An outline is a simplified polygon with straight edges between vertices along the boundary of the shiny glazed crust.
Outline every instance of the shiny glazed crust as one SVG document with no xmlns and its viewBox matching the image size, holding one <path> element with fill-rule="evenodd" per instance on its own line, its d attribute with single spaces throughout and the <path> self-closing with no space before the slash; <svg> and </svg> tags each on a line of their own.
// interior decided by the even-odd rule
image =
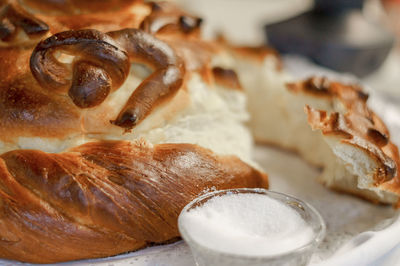
<svg viewBox="0 0 400 266">
<path fill-rule="evenodd" d="M 48 263 L 89 258 L 105 257 L 142 248 L 154 244 L 159 244 L 178 238 L 177 219 L 182 208 L 205 190 L 212 187 L 219 189 L 247 187 L 268 187 L 267 176 L 232 156 L 218 157 L 209 150 L 190 144 L 162 144 L 151 147 L 143 141 L 133 143 L 125 141 L 91 142 L 59 154 L 50 154 L 33 150 L 17 150 L 2 154 L 0 164 L 0 247 L 0 257 L 28 262 Z"/>
<path fill-rule="evenodd" d="M 188 15 L 168 4 L 146 4 L 141 1 L 104 1 L 93 6 L 93 1 L 61 1 L 12 0 L 4 1 L 0 14 L 0 148 L 7 151 L 0 156 L 0 257 L 24 262 L 47 263 L 111 256 L 152 245 L 174 241 L 179 237 L 177 218 L 182 208 L 198 195 L 211 188 L 220 189 L 247 187 L 269 187 L 266 174 L 250 166 L 234 156 L 219 156 L 209 150 L 193 144 L 159 144 L 154 146 L 145 140 L 104 140 L 99 132 L 112 135 L 113 139 L 121 139 L 160 107 L 173 101 L 174 109 L 164 116 L 175 117 L 183 104 L 175 99 L 177 94 L 187 89 L 185 83 L 195 71 L 209 83 L 220 83 L 235 90 L 240 88 L 234 72 L 229 70 L 213 72 L 209 64 L 215 47 L 197 39 L 200 19 Z M 15 149 L 20 138 L 64 141 L 90 135 L 92 142 L 68 148 L 58 153 L 49 153 L 39 150 Z M 142 64 L 153 71 L 138 86 L 122 106 L 113 106 L 108 102 L 112 94 L 117 92 L 131 74 L 130 69 L 132 63 Z"/>
</svg>

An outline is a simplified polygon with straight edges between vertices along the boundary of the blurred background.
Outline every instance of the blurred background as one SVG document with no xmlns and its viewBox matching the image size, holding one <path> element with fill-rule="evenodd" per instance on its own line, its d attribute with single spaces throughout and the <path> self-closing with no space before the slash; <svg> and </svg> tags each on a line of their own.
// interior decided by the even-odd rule
<svg viewBox="0 0 400 266">
<path fill-rule="evenodd" d="M 206 38 L 212 38 L 222 32 L 228 40 L 237 44 L 252 45 L 268 43 L 283 54 L 294 54 L 303 56 L 317 64 L 342 73 L 350 73 L 358 78 L 369 87 L 379 91 L 400 103 L 400 0 L 254 0 L 176 0 L 188 10 L 204 18 L 203 33 Z"/>
</svg>

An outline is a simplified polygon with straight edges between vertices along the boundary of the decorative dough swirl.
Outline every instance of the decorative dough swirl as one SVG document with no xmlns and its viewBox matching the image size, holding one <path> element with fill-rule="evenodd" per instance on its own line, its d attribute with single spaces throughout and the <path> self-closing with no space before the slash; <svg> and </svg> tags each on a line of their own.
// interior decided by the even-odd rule
<svg viewBox="0 0 400 266">
<path fill-rule="evenodd" d="M 38 44 L 32 54 L 30 61 L 31 70 L 38 83 L 44 88 L 60 93 L 68 91 L 68 95 L 79 108 L 88 108 L 96 106 L 102 103 L 111 91 L 118 89 L 123 83 L 129 73 L 130 63 L 135 62 L 144 63 L 155 69 L 153 74 L 142 82 L 129 98 L 117 117 L 111 123 L 129 130 L 149 114 L 153 107 L 176 93 L 182 84 L 184 72 L 183 64 L 177 57 L 172 49 L 165 43 L 153 36 L 137 29 L 125 29 L 104 34 L 96 30 L 87 30 L 67 31 L 56 34 Z M 63 63 L 60 60 L 64 54 L 74 57 L 72 62 Z"/>
</svg>

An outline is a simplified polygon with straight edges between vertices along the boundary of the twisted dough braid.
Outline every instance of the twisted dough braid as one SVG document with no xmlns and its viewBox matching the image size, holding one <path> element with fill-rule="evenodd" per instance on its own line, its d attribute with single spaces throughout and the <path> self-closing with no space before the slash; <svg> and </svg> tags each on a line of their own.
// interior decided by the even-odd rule
<svg viewBox="0 0 400 266">
<path fill-rule="evenodd" d="M 219 189 L 245 187 L 268 187 L 267 176 L 232 156 L 216 156 L 211 151 L 192 144 L 160 144 L 153 147 L 142 144 L 123 141 L 104 141 L 88 143 L 61 154 L 52 154 L 31 150 L 17 150 L 2 154 L 0 163 L 0 257 L 22 261 L 40 263 L 47 263 L 88 258 L 104 257 L 138 249 L 156 243 L 163 243 L 179 237 L 176 221 L 182 208 L 205 189 L 212 187 Z"/>
</svg>

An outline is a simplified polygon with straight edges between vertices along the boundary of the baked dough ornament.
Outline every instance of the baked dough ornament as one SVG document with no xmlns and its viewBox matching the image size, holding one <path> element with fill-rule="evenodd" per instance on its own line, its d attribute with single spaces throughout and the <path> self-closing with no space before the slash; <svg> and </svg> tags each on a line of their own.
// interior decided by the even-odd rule
<svg viewBox="0 0 400 266">
<path fill-rule="evenodd" d="M 98 3 L 93 1 L 13 0 L 2 2 L 0 14 L 0 158 L 0 257 L 27 262 L 46 263 L 111 256 L 152 245 L 175 241 L 179 236 L 176 223 L 180 211 L 186 204 L 205 190 L 247 187 L 268 187 L 267 175 L 251 159 L 253 139 L 245 123 L 249 119 L 247 105 L 251 114 L 250 127 L 256 140 L 272 142 L 283 147 L 296 149 L 310 162 L 326 167 L 322 179 L 328 186 L 351 192 L 379 202 L 396 204 L 398 200 L 398 150 L 390 141 L 389 134 L 382 122 L 366 106 L 366 95 L 358 88 L 318 79 L 286 85 L 286 74 L 281 69 L 278 55 L 267 48 L 238 48 L 221 41 L 208 42 L 200 38 L 201 19 L 186 13 L 168 3 L 111 0 Z"/>
</svg>

